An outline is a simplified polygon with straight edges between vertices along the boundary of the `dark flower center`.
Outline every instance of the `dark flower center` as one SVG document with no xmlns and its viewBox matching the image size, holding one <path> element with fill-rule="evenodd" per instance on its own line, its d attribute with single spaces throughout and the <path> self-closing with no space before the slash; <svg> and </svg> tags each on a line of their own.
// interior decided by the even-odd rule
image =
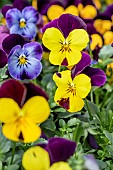
<svg viewBox="0 0 113 170">
<path fill-rule="evenodd" d="M 72 51 L 70 47 L 70 43 L 71 44 L 69 40 L 69 43 L 66 39 L 63 43 L 62 39 L 59 43 L 61 44 L 61 49 L 60 50 L 63 54 L 64 51 L 68 51 L 70 53 Z"/>
</svg>

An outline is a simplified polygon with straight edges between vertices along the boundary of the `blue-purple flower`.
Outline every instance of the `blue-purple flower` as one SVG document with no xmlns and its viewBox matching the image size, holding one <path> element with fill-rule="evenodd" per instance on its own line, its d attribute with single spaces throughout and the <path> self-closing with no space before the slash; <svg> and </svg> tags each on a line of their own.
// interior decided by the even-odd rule
<svg viewBox="0 0 113 170">
<path fill-rule="evenodd" d="M 42 69 L 42 65 L 40 61 L 42 57 L 42 48 L 40 44 L 36 42 L 31 42 L 26 44 L 22 47 L 19 45 L 16 46 L 12 48 L 8 57 L 8 70 L 10 74 L 13 78 L 21 80 L 28 79 L 33 79 L 37 77 L 40 73 Z"/>
<path fill-rule="evenodd" d="M 39 15 L 37 10 L 31 6 L 27 7 L 25 7 L 22 11 L 22 12 L 16 8 L 10 9 L 7 11 L 6 15 L 6 19 L 7 25 L 10 30 L 11 35 L 13 33 L 17 33 L 24 36 L 30 38 L 28 39 L 33 39 L 36 35 L 37 30 L 36 25 L 37 22 L 39 18 Z"/>
</svg>

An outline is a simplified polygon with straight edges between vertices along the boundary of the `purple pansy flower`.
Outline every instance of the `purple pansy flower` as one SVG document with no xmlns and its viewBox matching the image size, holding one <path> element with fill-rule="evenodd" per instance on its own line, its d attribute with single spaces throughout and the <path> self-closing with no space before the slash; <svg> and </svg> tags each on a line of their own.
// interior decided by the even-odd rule
<svg viewBox="0 0 113 170">
<path fill-rule="evenodd" d="M 44 148 L 49 154 L 51 163 L 52 164 L 56 162 L 62 161 L 66 161 L 69 157 L 73 155 L 76 147 L 76 143 L 75 142 L 64 138 L 58 137 L 54 137 L 49 139 L 48 138 L 48 143 L 43 145 L 44 144 L 40 145 L 40 146 Z"/>
<path fill-rule="evenodd" d="M 84 157 L 85 161 L 84 165 L 86 166 L 84 167 L 88 169 L 86 170 L 100 170 L 100 169 L 93 155 L 89 154 Z"/>
<path fill-rule="evenodd" d="M 42 65 L 40 61 L 42 57 L 42 48 L 40 44 L 36 42 L 31 42 L 24 45 L 23 48 L 19 45 L 16 46 L 12 48 L 8 57 L 8 70 L 10 74 L 13 78 L 21 80 L 28 79 L 33 79 L 37 77 L 40 73 L 42 69 Z"/>
<path fill-rule="evenodd" d="M 27 7 L 25 7 L 22 11 L 22 12 L 17 9 L 18 8 L 9 9 L 6 14 L 6 19 L 7 25 L 10 30 L 11 35 L 13 33 L 17 34 L 15 33 L 17 33 L 24 36 L 30 38 L 28 39 L 33 39 L 36 35 L 37 30 L 36 25 L 37 22 L 39 18 L 39 15 L 37 10 L 31 6 Z"/>
<path fill-rule="evenodd" d="M 106 76 L 104 72 L 103 70 L 102 72 L 102 70 L 98 68 L 94 68 L 90 67 L 91 62 L 91 58 L 90 57 L 87 53 L 83 52 L 82 53 L 82 58 L 79 63 L 76 64 L 72 70 L 72 78 L 74 79 L 75 76 L 81 73 L 85 74 L 91 78 L 91 82 L 92 86 L 101 86 L 105 84 L 106 80 Z"/>
</svg>

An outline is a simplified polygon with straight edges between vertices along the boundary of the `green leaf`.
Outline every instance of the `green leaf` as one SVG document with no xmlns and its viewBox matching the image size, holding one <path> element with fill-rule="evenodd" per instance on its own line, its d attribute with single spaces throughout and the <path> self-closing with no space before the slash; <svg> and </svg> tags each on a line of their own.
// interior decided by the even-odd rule
<svg viewBox="0 0 113 170">
<path fill-rule="evenodd" d="M 58 114 L 58 118 L 67 118 L 71 117 L 75 115 L 81 114 L 81 112 L 72 113 L 68 112 L 63 112 Z"/>
<path fill-rule="evenodd" d="M 6 153 L 10 150 L 11 146 L 11 141 L 10 141 L 4 137 L 4 134 L 3 136 L 2 131 L 0 127 L 0 153 L 3 153 L 1 154 Z"/>
<path fill-rule="evenodd" d="M 9 166 L 4 169 L 6 170 L 18 170 L 19 166 L 15 164 L 16 165 L 9 165 Z"/>
<path fill-rule="evenodd" d="M 72 126 L 76 125 L 81 122 L 80 121 L 80 120 L 76 118 L 74 118 L 70 119 L 67 123 L 67 124 L 69 127 Z"/>
<path fill-rule="evenodd" d="M 41 125 L 43 128 L 53 131 L 56 129 L 55 123 L 50 119 L 47 120 L 43 123 Z"/>
<path fill-rule="evenodd" d="M 98 107 L 97 106 L 97 105 L 92 102 L 88 100 L 87 99 L 88 110 L 89 108 L 91 115 L 92 113 L 92 116 L 96 115 L 99 111 Z"/>
<path fill-rule="evenodd" d="M 59 122 L 59 126 L 63 128 L 67 125 L 66 124 L 64 120 L 62 119 L 60 119 Z"/>
<path fill-rule="evenodd" d="M 112 145 L 113 143 L 113 132 L 111 133 L 110 133 L 106 130 L 104 131 L 103 132 L 108 139 L 111 143 Z"/>
<path fill-rule="evenodd" d="M 107 60 L 105 59 L 110 58 L 113 54 L 113 47 L 110 45 L 106 45 L 100 50 L 99 55 L 99 57 L 103 60 Z"/>
<path fill-rule="evenodd" d="M 100 168 L 103 169 L 107 168 L 107 166 L 106 162 L 104 162 L 101 160 L 96 159 L 97 162 Z"/>
</svg>

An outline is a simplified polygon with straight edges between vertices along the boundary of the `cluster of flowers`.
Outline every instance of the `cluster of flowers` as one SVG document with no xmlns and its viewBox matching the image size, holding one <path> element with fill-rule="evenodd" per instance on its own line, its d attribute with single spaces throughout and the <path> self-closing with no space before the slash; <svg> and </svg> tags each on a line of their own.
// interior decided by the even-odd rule
<svg viewBox="0 0 113 170">
<path fill-rule="evenodd" d="M 101 69 L 92 67 L 92 60 L 90 56 L 87 52 L 87 48 L 96 49 L 96 47 L 102 47 L 102 35 L 104 38 L 104 43 L 108 44 L 105 34 L 106 32 L 111 30 L 112 23 L 111 19 L 112 15 L 108 8 L 102 16 L 104 16 L 109 11 L 109 19 L 105 22 L 97 17 L 101 17 L 98 11 L 96 4 L 92 4 L 88 1 L 83 3 L 75 0 L 72 5 L 68 7 L 59 5 L 61 2 L 49 4 L 49 2 L 47 7 L 43 7 L 45 11 L 40 11 L 43 15 L 47 14 L 48 19 L 53 21 L 46 24 L 42 29 L 43 34 L 42 38 L 43 48 L 39 42 L 34 41 L 34 39 L 39 32 L 43 24 L 42 23 L 44 16 L 42 17 L 35 8 L 29 5 L 29 2 L 22 0 L 22 3 L 15 0 L 12 6 L 5 5 L 1 11 L 4 17 L 2 21 L 6 20 L 6 25 L 1 26 L 0 41 L 0 68 L 7 67 L 7 74 L 13 78 L 3 83 L 0 90 L 0 121 L 4 123 L 2 130 L 3 134 L 9 139 L 15 141 L 23 141 L 24 143 L 35 142 L 41 135 L 40 123 L 44 122 L 50 116 L 50 109 L 47 101 L 48 98 L 45 92 L 39 87 L 31 83 L 21 83 L 17 80 L 31 80 L 36 78 L 41 73 L 42 67 L 41 59 L 43 51 L 49 51 L 49 60 L 51 64 L 59 66 L 59 71 L 53 75 L 53 79 L 58 87 L 55 93 L 54 99 L 56 103 L 70 112 L 76 112 L 81 110 L 84 106 L 84 98 L 86 98 L 90 91 L 92 86 L 103 86 L 106 80 L 106 75 Z M 37 146 L 30 149 L 24 154 L 22 162 L 25 169 L 38 169 L 43 169 L 58 170 L 62 169 L 71 170 L 71 167 L 65 162 L 58 162 L 61 161 L 66 161 L 74 152 L 76 144 L 73 141 L 70 148 L 70 152 L 65 149 L 66 153 L 64 157 L 59 160 L 54 161 L 56 152 L 59 148 L 56 149 L 52 155 L 54 143 L 51 151 L 49 148 L 52 140 L 64 140 L 63 146 L 65 142 L 72 142 L 64 139 L 54 138 L 49 141 L 47 146 L 42 147 Z M 102 24 L 108 22 L 109 29 Z M 61 67 L 65 67 L 65 71 L 60 71 Z M 103 28 L 98 27 L 99 23 Z M 64 153 L 64 150 L 59 153 L 58 154 Z M 90 44 L 90 37 L 92 41 Z M 86 13 L 87 10 L 90 13 Z M 90 19 L 87 22 L 86 19 Z M 69 5 L 69 0 L 67 2 Z M 54 13 L 54 8 L 56 12 Z"/>
</svg>

